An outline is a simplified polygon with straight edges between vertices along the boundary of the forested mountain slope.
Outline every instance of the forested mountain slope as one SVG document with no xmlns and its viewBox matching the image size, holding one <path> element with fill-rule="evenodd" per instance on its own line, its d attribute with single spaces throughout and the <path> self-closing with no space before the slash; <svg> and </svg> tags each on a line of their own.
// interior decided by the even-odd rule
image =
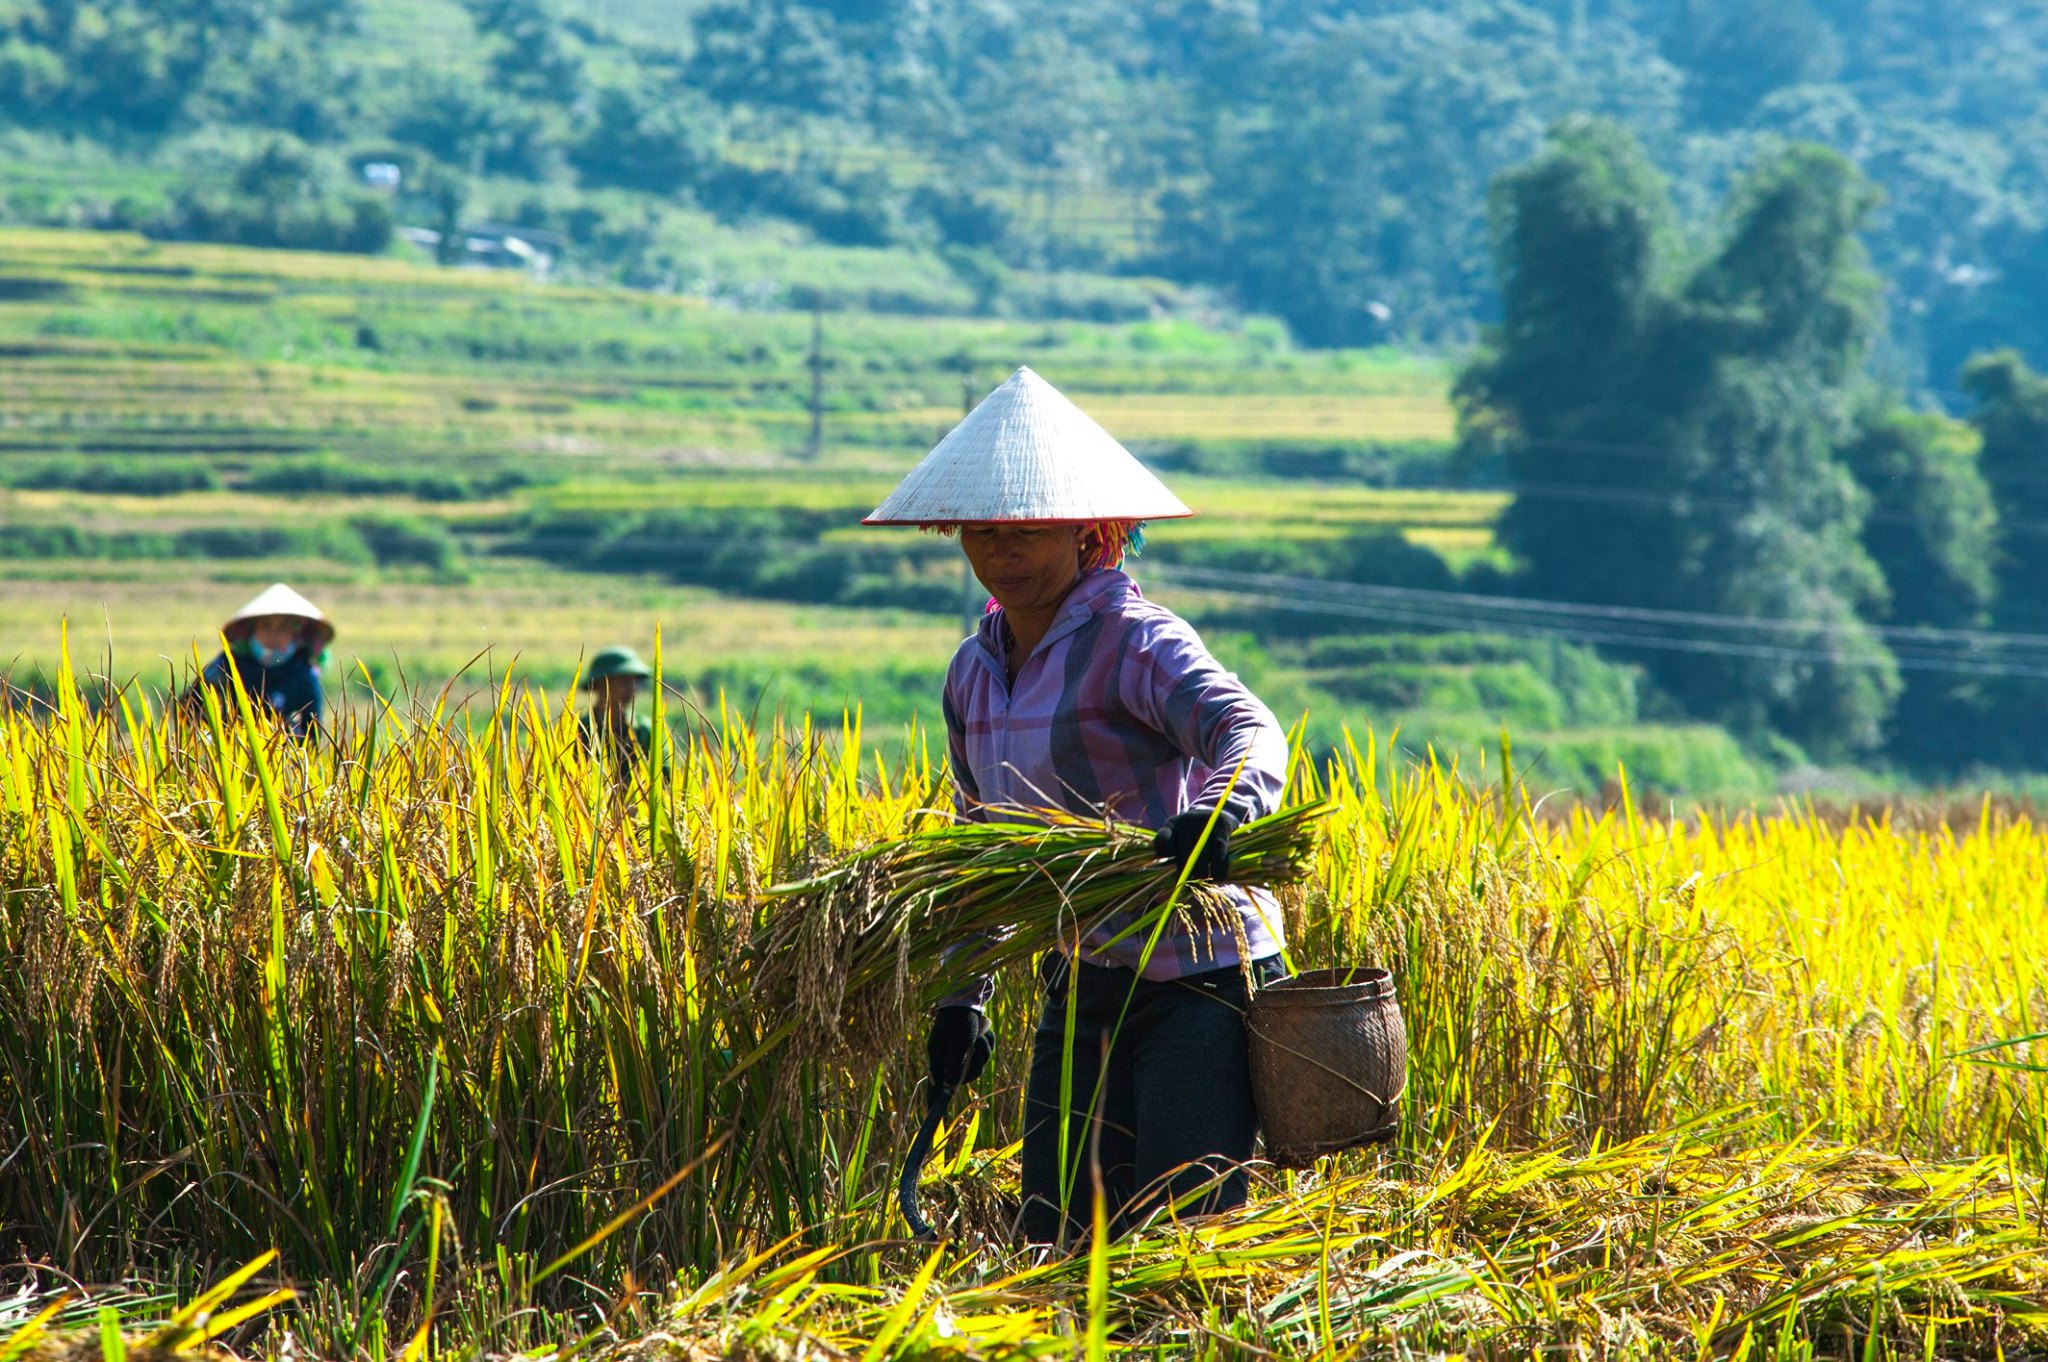
<svg viewBox="0 0 2048 1362">
<path fill-rule="evenodd" d="M 1888 289 L 1890 343 L 1880 360 L 1907 381 L 1945 392 L 1968 352 L 1992 341 L 2043 351 L 2039 301 L 2048 282 L 2048 8 L 2021 0 L 1456 0 L 1428 5 L 1392 0 L 722 0 L 671 6 L 628 0 L 10 0 L 0 11 L 0 110 L 21 175 L 5 206 L 15 220 L 119 220 L 172 233 L 361 248 L 378 243 L 380 215 L 431 226 L 489 214 L 559 230 L 586 268 L 687 288 L 691 207 L 730 222 L 792 222 L 823 242 L 942 253 L 970 307 L 1031 310 L 1004 294 L 1013 273 L 1065 268 L 1153 275 L 1217 287 L 1243 307 L 1280 314 L 1306 343 L 1461 343 L 1498 310 L 1489 265 L 1486 188 L 1497 171 L 1529 160 L 1561 117 L 1604 113 L 1630 129 L 1673 182 L 1683 218 L 1702 226 L 1733 175 L 1775 139 L 1817 140 L 1849 155 L 1885 192 L 1868 243 Z M 398 200 L 345 210 L 366 159 L 398 162 L 408 174 Z M 38 180 L 29 170 L 69 159 L 99 172 Z"/>
</svg>

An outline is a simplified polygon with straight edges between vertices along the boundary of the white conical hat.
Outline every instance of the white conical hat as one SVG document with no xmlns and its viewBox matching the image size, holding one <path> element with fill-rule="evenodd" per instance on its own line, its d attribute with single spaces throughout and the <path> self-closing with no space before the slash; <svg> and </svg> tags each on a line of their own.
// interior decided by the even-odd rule
<svg viewBox="0 0 2048 1362">
<path fill-rule="evenodd" d="M 944 524 L 1007 521 L 1097 522 L 1107 520 L 1146 520 L 1188 517 L 1193 513 L 1112 436 L 1060 392 L 1028 368 L 1022 368 L 991 393 L 919 463 L 864 524 Z"/>
<path fill-rule="evenodd" d="M 251 599 L 234 614 L 222 629 L 231 639 L 237 634 L 236 625 L 267 616 L 290 616 L 308 620 L 318 626 L 316 647 L 323 648 L 334 638 L 334 627 L 321 610 L 305 597 L 283 583 L 275 583 Z"/>
</svg>

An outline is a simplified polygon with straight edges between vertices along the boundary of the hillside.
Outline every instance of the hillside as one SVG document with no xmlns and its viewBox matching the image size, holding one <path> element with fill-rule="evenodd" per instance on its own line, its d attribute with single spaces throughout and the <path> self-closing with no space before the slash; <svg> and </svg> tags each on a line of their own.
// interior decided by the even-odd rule
<svg viewBox="0 0 2048 1362">
<path fill-rule="evenodd" d="M 2040 111 L 2048 74 L 2048 20 L 2036 5 L 1981 0 L 1931 7 L 1890 0 L 1749 0 L 1704 7 L 1673 0 L 1462 0 L 1446 6 L 1292 0 L 1243 7 L 1060 0 L 1023 12 L 982 0 L 777 0 L 658 6 L 646 0 L 248 0 L 235 6 L 117 0 L 89 25 L 52 0 L 10 0 L 0 18 L 0 157 L 13 221 L 101 223 L 264 244 L 310 244 L 358 209 L 365 163 L 400 167 L 396 198 L 372 198 L 356 244 L 374 243 L 379 220 L 433 230 L 498 219 L 560 234 L 573 269 L 689 292 L 740 286 L 783 299 L 834 287 L 766 262 L 733 275 L 696 271 L 701 238 L 736 229 L 774 254 L 818 244 L 893 250 L 952 285 L 853 283 L 866 306 L 1040 315 L 1071 306 L 1076 288 L 1045 289 L 1046 272 L 1152 277 L 1213 291 L 1209 303 L 1280 315 L 1306 344 L 1460 345 L 1498 311 L 1485 213 L 1492 176 L 1533 156 L 1558 123 L 1591 114 L 1616 120 L 1643 142 L 1698 228 L 1732 177 L 1786 138 L 1826 143 L 1858 162 L 1884 196 L 1866 237 L 1889 296 L 1888 372 L 1930 398 L 1946 395 L 1971 350 L 2007 343 L 2044 356 L 2038 307 L 2048 195 Z M 1104 308 L 1156 305 L 1112 289 Z M 273 141 L 285 154 L 250 168 Z"/>
</svg>

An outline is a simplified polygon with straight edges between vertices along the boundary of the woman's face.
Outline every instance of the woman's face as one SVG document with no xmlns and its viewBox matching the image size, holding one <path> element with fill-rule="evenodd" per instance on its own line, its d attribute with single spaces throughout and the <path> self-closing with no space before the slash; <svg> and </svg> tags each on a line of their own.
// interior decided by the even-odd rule
<svg viewBox="0 0 2048 1362">
<path fill-rule="evenodd" d="M 1082 526 L 1000 522 L 962 525 L 959 537 L 976 578 L 1006 611 L 1027 613 L 1055 609 L 1080 576 Z"/>
<path fill-rule="evenodd" d="M 253 622 L 250 632 L 251 639 L 264 648 L 273 652 L 280 652 L 289 648 L 299 640 L 303 621 L 291 616 L 274 615 L 261 617 Z"/>
</svg>

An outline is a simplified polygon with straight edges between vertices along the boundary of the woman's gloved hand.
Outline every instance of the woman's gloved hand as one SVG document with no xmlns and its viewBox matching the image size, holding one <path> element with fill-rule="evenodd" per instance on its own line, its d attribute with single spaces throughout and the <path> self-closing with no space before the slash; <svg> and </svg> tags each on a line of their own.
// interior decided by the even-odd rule
<svg viewBox="0 0 2048 1362">
<path fill-rule="evenodd" d="M 1159 859 L 1186 864 L 1207 827 L 1208 839 L 1188 872 L 1191 879 L 1225 883 L 1229 877 L 1229 837 L 1240 825 L 1240 820 L 1226 810 L 1191 808 L 1171 818 L 1155 835 L 1154 848 Z"/>
<path fill-rule="evenodd" d="M 983 1073 L 993 1053 L 994 1043 L 992 1028 L 984 1012 L 961 1004 L 936 1007 L 927 1040 L 927 1054 L 931 1081 L 935 1087 L 956 1088 L 971 1084 Z"/>
</svg>

